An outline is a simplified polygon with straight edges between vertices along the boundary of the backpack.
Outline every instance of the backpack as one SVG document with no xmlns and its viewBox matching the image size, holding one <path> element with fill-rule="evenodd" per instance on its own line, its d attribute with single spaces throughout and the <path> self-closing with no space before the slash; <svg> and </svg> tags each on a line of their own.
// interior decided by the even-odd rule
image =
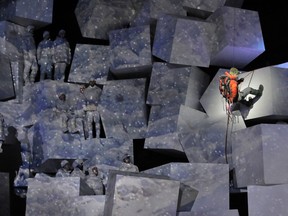
<svg viewBox="0 0 288 216">
<path fill-rule="evenodd" d="M 219 90 L 221 95 L 227 100 L 231 93 L 230 84 L 230 78 L 227 76 L 223 75 L 219 77 Z"/>
</svg>

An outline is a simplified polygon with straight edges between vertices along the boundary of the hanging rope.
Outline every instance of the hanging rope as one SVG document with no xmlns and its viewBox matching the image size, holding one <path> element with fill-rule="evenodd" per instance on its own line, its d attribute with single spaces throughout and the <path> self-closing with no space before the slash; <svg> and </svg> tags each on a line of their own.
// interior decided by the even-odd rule
<svg viewBox="0 0 288 216">
<path fill-rule="evenodd" d="M 228 132 L 229 124 L 230 114 L 226 115 L 228 116 L 226 128 L 225 141 L 225 159 L 227 165 L 228 163 Z"/>
<path fill-rule="evenodd" d="M 253 69 L 251 77 L 248 84 L 248 88 L 250 86 L 254 73 L 254 71 Z M 250 71 L 250 73 L 251 73 L 251 72 Z"/>
<path fill-rule="evenodd" d="M 230 109 L 230 104 L 229 105 L 225 99 L 226 104 L 225 108 L 225 112 L 226 112 L 228 118 L 227 119 L 226 131 L 225 136 L 225 160 L 227 164 L 229 163 L 228 160 L 228 138 L 229 134 L 232 134 L 230 133 L 229 132 L 229 128 L 230 122 L 232 122 L 231 127 L 231 131 L 232 133 L 233 125 L 234 121 L 233 120 L 234 117 Z M 250 86 L 254 73 L 254 70 L 250 72 L 244 77 L 243 77 L 244 79 L 251 74 L 251 76 L 249 80 L 248 87 Z M 228 105 L 229 107 L 227 107 Z"/>
<path fill-rule="evenodd" d="M 227 117 L 227 122 L 225 136 L 225 144 L 224 148 L 225 146 L 224 152 L 225 150 L 225 160 L 227 164 L 229 163 L 228 160 L 228 144 L 229 126 L 230 122 L 232 122 L 231 129 L 232 132 L 233 122 L 233 115 L 230 109 L 230 103 L 229 106 L 228 104 L 229 108 L 226 107 L 226 112 L 228 119 Z"/>
</svg>

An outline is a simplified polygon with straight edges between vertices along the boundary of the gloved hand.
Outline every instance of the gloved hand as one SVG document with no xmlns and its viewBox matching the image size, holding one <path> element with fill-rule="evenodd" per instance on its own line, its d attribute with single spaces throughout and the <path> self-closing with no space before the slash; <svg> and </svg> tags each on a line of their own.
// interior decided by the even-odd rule
<svg viewBox="0 0 288 216">
<path fill-rule="evenodd" d="M 244 78 L 240 78 L 237 82 L 240 83 L 244 81 Z"/>
</svg>

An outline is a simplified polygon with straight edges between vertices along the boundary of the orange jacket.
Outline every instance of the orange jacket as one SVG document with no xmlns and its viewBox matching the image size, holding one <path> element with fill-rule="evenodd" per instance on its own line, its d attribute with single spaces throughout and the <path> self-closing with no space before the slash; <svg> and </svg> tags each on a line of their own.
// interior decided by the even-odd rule
<svg viewBox="0 0 288 216">
<path fill-rule="evenodd" d="M 237 77 L 239 76 L 235 75 L 231 75 L 227 70 L 225 73 L 226 76 L 230 78 L 230 92 L 231 92 L 229 96 L 227 98 L 230 103 L 232 103 L 236 101 L 238 96 L 238 86 Z"/>
</svg>

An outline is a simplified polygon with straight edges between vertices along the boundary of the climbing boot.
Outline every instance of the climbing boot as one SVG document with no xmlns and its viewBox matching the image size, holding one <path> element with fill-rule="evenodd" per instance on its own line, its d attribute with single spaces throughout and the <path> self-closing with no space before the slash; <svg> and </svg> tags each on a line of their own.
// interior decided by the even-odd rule
<svg viewBox="0 0 288 216">
<path fill-rule="evenodd" d="M 257 92 L 256 96 L 262 96 L 263 90 L 264 90 L 264 86 L 261 84 L 260 83 L 258 90 L 258 94 Z"/>
<path fill-rule="evenodd" d="M 256 96 L 261 96 L 264 88 L 263 85 L 260 84 L 258 90 L 251 88 L 251 92 L 250 93 Z"/>
</svg>

